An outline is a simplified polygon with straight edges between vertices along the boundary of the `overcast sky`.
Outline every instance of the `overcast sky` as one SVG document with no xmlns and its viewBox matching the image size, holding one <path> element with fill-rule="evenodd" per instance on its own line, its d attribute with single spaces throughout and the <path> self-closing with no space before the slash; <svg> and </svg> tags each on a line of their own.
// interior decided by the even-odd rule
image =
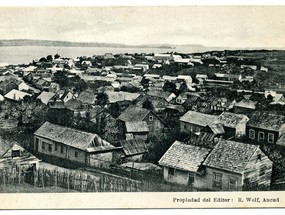
<svg viewBox="0 0 285 215">
<path fill-rule="evenodd" d="M 9 8 L 0 7 L 0 39 L 39 39 L 84 42 L 120 43 L 133 45 L 136 44 L 160 44 L 164 43 L 177 44 L 201 44 L 207 46 L 238 47 L 285 47 L 285 7 L 252 6 L 242 7 L 235 6 L 221 7 L 190 6 L 186 7 L 179 6 L 180 7 L 71 7 L 65 7 Z"/>
</svg>

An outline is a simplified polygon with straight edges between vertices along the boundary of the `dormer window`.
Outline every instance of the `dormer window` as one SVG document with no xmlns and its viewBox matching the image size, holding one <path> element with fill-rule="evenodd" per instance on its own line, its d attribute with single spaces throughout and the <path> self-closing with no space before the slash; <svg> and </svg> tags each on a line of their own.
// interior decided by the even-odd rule
<svg viewBox="0 0 285 215">
<path fill-rule="evenodd" d="M 153 121 L 153 116 L 149 116 L 149 121 Z"/>
</svg>

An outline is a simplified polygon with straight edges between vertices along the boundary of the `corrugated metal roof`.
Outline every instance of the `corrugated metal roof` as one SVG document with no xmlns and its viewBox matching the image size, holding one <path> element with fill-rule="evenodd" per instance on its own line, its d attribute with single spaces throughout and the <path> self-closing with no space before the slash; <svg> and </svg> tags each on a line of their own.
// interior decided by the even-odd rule
<svg viewBox="0 0 285 215">
<path fill-rule="evenodd" d="M 173 144 L 162 157 L 159 161 L 160 166 L 165 166 L 173 168 L 192 172 L 197 172 L 200 166 L 210 152 L 210 149 L 204 148 L 198 146 L 182 144 L 184 143 L 177 141 L 176 140 Z"/>
<path fill-rule="evenodd" d="M 123 148 L 123 150 L 126 156 L 130 156 L 140 154 L 146 153 L 148 150 L 146 146 L 144 141 L 139 139 L 132 139 L 128 140 L 124 140 L 120 141 L 120 144 Z"/>
</svg>

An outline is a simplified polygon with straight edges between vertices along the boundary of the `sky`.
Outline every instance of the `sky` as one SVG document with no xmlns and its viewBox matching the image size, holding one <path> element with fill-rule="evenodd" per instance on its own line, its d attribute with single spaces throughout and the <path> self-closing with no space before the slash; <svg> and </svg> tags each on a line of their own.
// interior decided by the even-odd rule
<svg viewBox="0 0 285 215">
<path fill-rule="evenodd" d="M 241 48 L 256 47 L 274 47 L 278 48 L 285 47 L 285 6 L 179 6 L 157 7 L 153 6 L 149 7 L 144 6 L 134 7 L 112 7 L 0 7 L 0 39 L 38 39 L 83 42 L 118 43 L 131 45 L 152 44 L 174 44 L 178 45 L 191 44 L 199 44 L 212 47 L 237 47 Z"/>
</svg>

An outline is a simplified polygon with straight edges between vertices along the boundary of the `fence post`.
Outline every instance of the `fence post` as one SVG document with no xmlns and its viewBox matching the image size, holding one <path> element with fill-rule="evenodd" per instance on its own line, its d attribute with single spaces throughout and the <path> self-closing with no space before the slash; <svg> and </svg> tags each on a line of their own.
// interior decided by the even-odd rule
<svg viewBox="0 0 285 215">
<path fill-rule="evenodd" d="M 69 171 L 67 171 L 67 181 L 68 191 L 69 193 Z"/>
<path fill-rule="evenodd" d="M 44 187 L 44 169 L 42 169 L 41 173 L 42 172 L 41 178 L 42 184 L 43 189 Z"/>
<path fill-rule="evenodd" d="M 5 174 L 6 176 L 6 171 L 4 167 L 3 174 L 3 184 L 5 188 L 6 184 L 6 180 L 5 182 L 6 179 Z"/>
<path fill-rule="evenodd" d="M 20 186 L 21 180 L 21 166 L 19 166 L 18 171 L 18 183 Z"/>
<path fill-rule="evenodd" d="M 80 180 L 81 192 L 83 192 L 83 182 L 82 173 L 80 171 Z"/>
</svg>

